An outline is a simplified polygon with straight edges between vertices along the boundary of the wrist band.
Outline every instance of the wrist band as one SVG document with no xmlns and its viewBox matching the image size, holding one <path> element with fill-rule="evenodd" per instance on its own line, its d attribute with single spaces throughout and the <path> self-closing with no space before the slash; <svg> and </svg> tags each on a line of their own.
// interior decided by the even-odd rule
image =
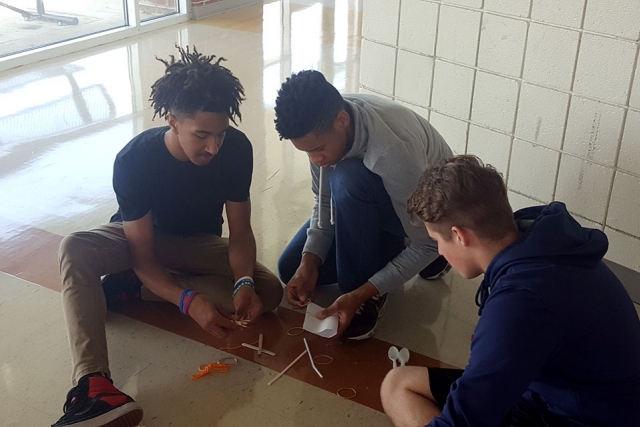
<svg viewBox="0 0 640 427">
<path fill-rule="evenodd" d="M 198 293 L 194 291 L 193 291 L 185 297 L 183 305 L 183 314 L 188 315 L 189 313 L 189 307 L 192 301 Z"/>
<path fill-rule="evenodd" d="M 253 289 L 255 290 L 255 287 L 254 282 L 252 278 L 248 276 L 246 276 L 241 278 L 235 283 L 232 295 L 232 297 L 236 297 L 235 296 L 241 287 L 245 286 L 249 286 Z"/>
<path fill-rule="evenodd" d="M 185 289 L 181 295 L 179 303 L 179 309 L 182 314 L 186 314 L 185 309 L 185 299 L 189 297 L 193 294 L 192 290 L 187 289 L 186 291 Z M 190 298 L 189 301 L 190 303 Z"/>
</svg>

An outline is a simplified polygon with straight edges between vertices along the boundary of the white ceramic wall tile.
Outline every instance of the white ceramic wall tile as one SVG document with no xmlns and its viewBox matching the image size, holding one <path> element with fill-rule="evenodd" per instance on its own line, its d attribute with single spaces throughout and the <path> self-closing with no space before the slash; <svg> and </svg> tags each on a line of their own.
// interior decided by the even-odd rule
<svg viewBox="0 0 640 427">
<path fill-rule="evenodd" d="M 615 262 L 633 270 L 640 272 L 640 258 L 638 255 L 640 252 L 640 240 L 626 235 L 610 228 L 605 227 L 605 232 L 609 241 L 609 249 L 605 257 L 605 258 Z"/>
<path fill-rule="evenodd" d="M 512 133 L 517 101 L 518 87 L 517 81 L 479 71 L 477 74 L 473 101 L 472 114 L 471 118 L 473 122 L 491 127 L 508 133 Z"/>
<path fill-rule="evenodd" d="M 446 141 L 455 154 L 465 154 L 466 152 L 467 135 L 468 123 L 463 121 L 446 116 L 432 111 L 430 117 L 430 122 Z"/>
<path fill-rule="evenodd" d="M 443 5 L 441 6 L 438 30 L 438 37 L 436 51 L 436 55 L 443 58 L 468 65 L 475 66 L 477 54 L 477 47 L 481 14 L 477 12 L 450 6 Z"/>
<path fill-rule="evenodd" d="M 551 201 L 553 193 L 555 178 L 555 172 L 559 159 L 559 152 L 521 140 L 514 139 L 507 183 L 509 188 L 547 203 Z"/>
<path fill-rule="evenodd" d="M 396 62 L 396 49 L 373 42 L 365 39 L 362 43 L 360 73 L 360 83 L 365 86 L 388 95 L 392 95 Z"/>
<path fill-rule="evenodd" d="M 532 11 L 532 19 L 562 25 L 577 28 L 581 27 L 583 12 L 584 10 L 585 0 L 565 0 L 561 1 L 555 0 L 533 0 Z"/>
<path fill-rule="evenodd" d="M 629 105 L 634 108 L 640 109 L 640 60 L 638 62 L 633 82 L 632 91 Z"/>
<path fill-rule="evenodd" d="M 435 44 L 437 27 L 438 9 L 438 5 L 434 3 L 430 3 L 420 0 L 403 0 L 401 8 L 399 35 L 399 47 L 420 52 L 429 55 L 433 55 Z"/>
<path fill-rule="evenodd" d="M 574 96 L 571 102 L 563 150 L 589 160 L 594 160 L 612 166 L 614 165 L 620 137 L 624 112 L 622 108 L 616 107 L 596 101 Z"/>
<path fill-rule="evenodd" d="M 613 170 L 569 155 L 563 155 L 561 160 L 555 196 L 555 200 L 564 202 L 570 211 L 596 222 L 603 223 L 605 215 L 606 203 L 612 179 Z"/>
<path fill-rule="evenodd" d="M 532 23 L 529 31 L 523 76 L 526 81 L 555 87 L 565 90 L 570 90 L 578 43 L 579 33 L 575 31 L 552 27 L 547 25 Z"/>
<path fill-rule="evenodd" d="M 516 16 L 524 17 L 528 16 L 531 2 L 531 0 L 485 0 L 484 5 L 484 9 L 505 14 Z"/>
<path fill-rule="evenodd" d="M 551 148 L 560 149 L 562 144 L 562 138 L 564 131 L 569 95 L 558 91 L 528 84 L 523 84 L 520 95 L 515 133 L 516 137 L 540 144 Z"/>
<path fill-rule="evenodd" d="M 474 8 L 481 8 L 482 6 L 482 0 L 444 0 L 443 3 L 455 4 Z"/>
<path fill-rule="evenodd" d="M 428 109 L 408 103 L 406 102 L 400 101 L 396 99 L 396 102 L 410 109 L 415 112 L 422 117 L 426 119 L 428 118 Z"/>
<path fill-rule="evenodd" d="M 395 45 L 397 41 L 399 9 L 400 0 L 368 0 L 364 3 L 363 12 L 362 34 L 364 38 L 381 42 L 388 44 Z"/>
<path fill-rule="evenodd" d="M 364 94 L 368 94 L 377 96 L 385 98 L 389 100 L 393 100 L 393 97 L 391 96 L 386 95 L 370 90 L 364 87 L 360 87 L 359 89 L 359 93 Z"/>
<path fill-rule="evenodd" d="M 585 16 L 584 27 L 587 30 L 614 35 L 634 40 L 638 40 L 640 33 L 640 1 L 636 0 L 588 0 Z"/>
<path fill-rule="evenodd" d="M 527 23 L 523 21 L 489 14 L 485 14 L 482 20 L 479 51 L 478 56 L 478 67 L 516 77 L 520 76 L 524 51 L 527 27 Z"/>
<path fill-rule="evenodd" d="M 573 92 L 594 97 L 614 103 L 625 105 L 626 103 L 631 80 L 630 76 L 633 68 L 637 48 L 637 44 L 590 34 L 584 34 L 581 43 Z"/>
<path fill-rule="evenodd" d="M 511 137 L 507 135 L 499 133 L 473 125 L 471 125 L 469 131 L 468 146 L 467 153 L 476 155 L 486 164 L 492 164 L 496 169 L 506 178 L 509 159 L 511 141 Z"/>
<path fill-rule="evenodd" d="M 465 119 L 469 118 L 473 80 L 474 70 L 465 67 L 436 60 L 433 92 L 432 99 L 432 108 L 438 111 L 460 118 Z"/>
<path fill-rule="evenodd" d="M 514 212 L 521 209 L 528 207 L 542 205 L 540 202 L 510 190 L 508 192 L 508 196 L 511 207 Z"/>
<path fill-rule="evenodd" d="M 618 167 L 640 175 L 640 112 L 629 110 L 626 121 L 618 162 Z"/>
<path fill-rule="evenodd" d="M 418 105 L 428 107 L 431 89 L 433 64 L 433 58 L 401 50 L 398 53 L 396 75 L 395 96 Z"/>
<path fill-rule="evenodd" d="M 607 225 L 640 238 L 640 178 L 617 171 L 615 178 L 606 223 Z"/>
</svg>

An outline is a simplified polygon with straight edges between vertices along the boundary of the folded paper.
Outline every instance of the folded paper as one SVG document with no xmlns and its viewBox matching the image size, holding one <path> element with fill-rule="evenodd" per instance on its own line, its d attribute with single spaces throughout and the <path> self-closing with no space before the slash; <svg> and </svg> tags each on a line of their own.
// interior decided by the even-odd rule
<svg viewBox="0 0 640 427">
<path fill-rule="evenodd" d="M 316 317 L 316 314 L 322 310 L 323 308 L 311 302 L 307 307 L 307 309 L 303 326 L 303 329 L 310 332 L 323 337 L 328 338 L 334 337 L 337 333 L 339 321 L 338 315 L 336 314 L 321 320 Z"/>
</svg>

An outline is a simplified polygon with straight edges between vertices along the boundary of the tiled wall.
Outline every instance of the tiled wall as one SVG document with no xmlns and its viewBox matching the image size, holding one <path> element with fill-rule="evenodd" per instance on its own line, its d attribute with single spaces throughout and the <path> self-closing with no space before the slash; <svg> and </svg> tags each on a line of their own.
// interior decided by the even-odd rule
<svg viewBox="0 0 640 427">
<path fill-rule="evenodd" d="M 386 96 L 411 107 L 429 119 L 457 153 L 474 153 L 504 173 L 514 208 L 557 200 L 564 201 L 582 224 L 604 230 L 611 241 L 607 258 L 640 272 L 640 74 L 638 60 L 640 29 L 640 0 L 364 0 L 361 90 Z"/>
</svg>

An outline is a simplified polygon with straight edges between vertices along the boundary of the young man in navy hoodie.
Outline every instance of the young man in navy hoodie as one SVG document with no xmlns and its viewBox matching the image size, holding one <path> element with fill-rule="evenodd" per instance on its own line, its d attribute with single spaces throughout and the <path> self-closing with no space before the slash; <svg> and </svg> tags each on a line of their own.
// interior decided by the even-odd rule
<svg viewBox="0 0 640 427">
<path fill-rule="evenodd" d="M 438 242 L 438 250 L 466 279 L 485 274 L 477 295 L 481 315 L 472 340 L 470 360 L 465 370 L 413 367 L 393 369 L 382 383 L 381 394 L 384 409 L 396 426 L 462 427 L 529 426 L 602 426 L 628 427 L 640 425 L 640 322 L 629 296 L 620 282 L 601 260 L 608 248 L 607 238 L 602 231 L 581 227 L 560 202 L 519 210 L 513 216 L 503 179 L 493 167 L 485 165 L 475 156 L 457 156 L 425 172 L 407 204 L 408 212 L 423 220 L 430 236 Z"/>
</svg>

